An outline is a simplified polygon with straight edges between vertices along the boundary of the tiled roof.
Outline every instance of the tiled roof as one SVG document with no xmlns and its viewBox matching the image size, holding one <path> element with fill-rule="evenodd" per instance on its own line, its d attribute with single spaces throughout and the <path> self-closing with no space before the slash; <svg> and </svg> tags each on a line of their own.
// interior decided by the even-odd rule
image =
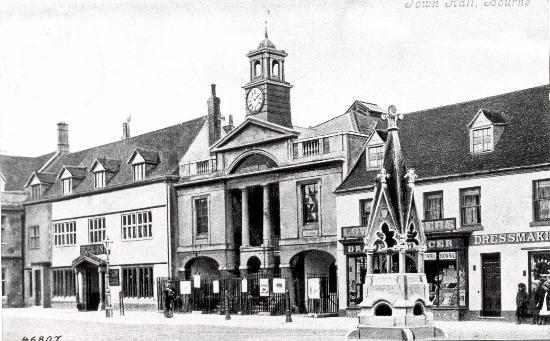
<svg viewBox="0 0 550 341">
<path fill-rule="evenodd" d="M 366 153 L 364 149 L 360 155 L 356 162 L 348 174 L 349 174 L 339 186 L 336 190 L 337 192 L 341 190 L 357 190 L 366 188 L 367 186 L 371 186 L 373 185 L 379 170 L 368 170 L 366 166 Z"/>
<path fill-rule="evenodd" d="M 115 160 L 103 158 L 96 158 L 97 162 L 107 171 L 112 172 L 118 172 L 120 167 L 120 163 L 122 163 L 118 160 Z"/>
<path fill-rule="evenodd" d="M 489 120 L 494 124 L 505 124 L 507 123 L 507 119 L 503 112 L 495 111 L 493 110 L 481 109 L 481 111 L 487 118 Z"/>
<path fill-rule="evenodd" d="M 36 172 L 35 174 L 40 182 L 47 184 L 51 184 L 55 183 L 57 176 L 56 174 L 52 173 Z"/>
<path fill-rule="evenodd" d="M 82 167 L 70 166 L 65 165 L 63 168 L 67 170 L 74 178 L 81 179 L 85 178 L 87 174 L 87 170 L 86 167 Z M 61 170 L 59 175 L 60 176 L 62 171 Z"/>
<path fill-rule="evenodd" d="M 398 124 L 401 144 L 407 167 L 415 169 L 419 179 L 484 171 L 488 171 L 550 163 L 550 109 L 548 97 L 549 85 L 538 87 L 451 105 L 406 114 Z M 481 109 L 488 110 L 493 113 L 505 113 L 500 117 L 492 116 L 493 119 L 504 119 L 506 124 L 493 152 L 474 155 L 470 153 L 469 123 Z M 352 169 L 336 191 L 347 190 L 372 185 L 375 179 L 368 174 L 363 166 L 365 154 L 363 151 L 357 166 Z M 385 129 L 386 121 L 380 121 L 375 129 Z"/>
<path fill-rule="evenodd" d="M 0 155 L 0 171 L 6 179 L 5 190 L 8 191 L 22 191 L 26 182 L 34 171 L 39 170 L 48 160 L 54 156 L 55 152 L 36 157 L 28 157 L 5 155 Z"/>
<path fill-rule="evenodd" d="M 137 148 L 135 153 L 139 153 L 143 158 L 146 163 L 157 164 L 159 161 L 159 155 L 157 152 L 141 149 L 143 148 Z"/>
<path fill-rule="evenodd" d="M 132 182 L 133 177 L 132 166 L 126 163 L 136 150 L 147 151 L 141 156 L 145 157 L 148 152 L 156 153 L 159 162 L 148 170 L 147 178 L 153 178 L 162 176 L 178 174 L 179 162 L 183 155 L 188 149 L 205 123 L 205 116 L 176 125 L 111 143 L 63 155 L 50 164 L 44 171 L 59 174 L 64 165 L 86 168 L 85 177 L 72 193 L 80 193 L 94 189 L 94 177 L 90 170 L 95 160 L 123 160 L 119 165 L 119 169 L 108 182 L 107 186 Z M 52 185 L 45 193 L 44 198 L 53 198 L 61 195 L 61 186 Z"/>
</svg>

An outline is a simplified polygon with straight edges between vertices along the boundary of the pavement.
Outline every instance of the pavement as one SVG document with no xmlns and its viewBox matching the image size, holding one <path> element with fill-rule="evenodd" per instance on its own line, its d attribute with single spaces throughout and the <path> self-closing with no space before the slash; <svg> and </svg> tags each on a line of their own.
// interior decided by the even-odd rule
<svg viewBox="0 0 550 341">
<path fill-rule="evenodd" d="M 154 339 L 178 339 L 184 335 L 191 336 L 193 340 L 209 339 L 240 340 L 245 339 L 256 340 L 279 339 L 343 340 L 347 332 L 357 327 L 357 318 L 340 317 L 312 318 L 305 315 L 292 315 L 293 323 L 285 323 L 285 316 L 231 315 L 231 320 L 225 320 L 224 315 L 195 313 L 175 314 L 173 318 L 165 318 L 161 312 L 126 311 L 125 316 L 120 316 L 116 309 L 112 318 L 106 319 L 104 311 L 80 312 L 73 310 L 33 307 L 27 308 L 12 308 L 2 309 L 3 333 L 3 340 L 22 340 L 29 333 L 33 332 L 35 336 L 43 335 L 46 341 L 46 333 L 61 331 L 66 335 L 58 341 L 77 339 L 86 340 L 121 339 L 129 340 Z M 444 321 L 436 321 L 436 325 L 445 330 L 450 340 L 550 340 L 550 325 L 542 326 L 526 324 L 519 325 L 500 321 L 485 320 L 456 322 Z M 153 337 L 143 337 L 153 332 Z"/>
</svg>

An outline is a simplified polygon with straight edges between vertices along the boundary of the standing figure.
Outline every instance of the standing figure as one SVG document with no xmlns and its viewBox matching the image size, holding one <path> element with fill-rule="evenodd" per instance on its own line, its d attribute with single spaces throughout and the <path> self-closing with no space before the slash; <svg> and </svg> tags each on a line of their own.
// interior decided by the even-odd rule
<svg viewBox="0 0 550 341">
<path fill-rule="evenodd" d="M 541 309 L 539 315 L 540 319 L 539 324 L 547 324 L 550 318 L 550 274 L 544 274 L 546 275 L 541 275 L 544 280 L 544 282 L 541 286 L 544 291 L 544 295 L 542 301 Z"/>
<path fill-rule="evenodd" d="M 528 302 L 527 305 L 528 309 L 528 313 L 532 318 L 533 324 L 539 324 L 539 314 L 542 304 L 542 300 L 544 297 L 544 289 L 542 289 L 540 280 L 533 280 L 528 298 Z"/>
<path fill-rule="evenodd" d="M 526 291 L 526 285 L 523 283 L 519 283 L 518 286 L 518 291 L 516 295 L 516 312 L 517 324 L 521 323 L 522 319 L 524 320 L 526 316 L 527 312 L 527 309 L 528 295 Z"/>
<path fill-rule="evenodd" d="M 164 295 L 165 299 L 164 312 L 165 317 L 170 318 L 173 316 L 172 307 L 172 303 L 174 300 L 174 295 L 175 293 L 171 286 L 169 282 L 165 283 Z"/>
</svg>

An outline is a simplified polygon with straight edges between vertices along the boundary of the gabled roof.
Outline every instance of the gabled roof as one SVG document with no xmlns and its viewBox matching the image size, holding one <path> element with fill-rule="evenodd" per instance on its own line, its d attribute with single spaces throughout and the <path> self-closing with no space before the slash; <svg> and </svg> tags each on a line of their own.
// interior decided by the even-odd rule
<svg viewBox="0 0 550 341">
<path fill-rule="evenodd" d="M 211 146 L 211 150 L 215 151 L 220 149 L 227 145 L 231 140 L 237 136 L 249 126 L 254 125 L 262 127 L 279 134 L 281 138 L 296 136 L 300 133 L 296 130 L 270 122 L 259 119 L 252 116 L 248 116 L 244 121 L 232 130 L 226 135 Z"/>
<path fill-rule="evenodd" d="M 177 175 L 181 158 L 191 145 L 207 120 L 204 116 L 183 123 L 133 137 L 75 152 L 62 155 L 45 168 L 45 172 L 59 174 L 64 165 L 87 168 L 94 163 L 96 159 L 119 160 L 128 160 L 137 149 L 158 153 L 158 164 L 148 170 L 147 178 L 156 178 L 169 175 Z M 119 166 L 119 171 L 115 173 L 109 181 L 109 186 L 133 182 L 132 166 L 122 161 Z M 85 177 L 72 193 L 80 193 L 94 190 L 94 173 L 86 172 Z M 43 198 L 61 197 L 61 186 L 52 186 L 44 193 Z"/>
<path fill-rule="evenodd" d="M 398 122 L 402 150 L 408 168 L 414 168 L 419 179 L 472 173 L 477 172 L 538 165 L 550 163 L 550 108 L 548 98 L 550 86 L 546 85 L 471 101 L 414 112 L 404 115 L 404 119 Z M 505 112 L 507 123 L 493 152 L 481 154 L 470 154 L 470 138 L 468 125 L 481 109 L 495 112 Z M 359 162 L 357 167 L 353 168 L 336 191 L 343 191 L 374 185 L 374 177 L 367 173 L 365 162 Z M 380 121 L 377 125 L 376 130 L 386 128 L 386 121 Z M 364 158 L 364 151 L 359 158 Z"/>
<path fill-rule="evenodd" d="M 94 162 L 92 164 L 90 168 L 91 172 L 98 164 L 100 165 L 108 172 L 118 172 L 120 167 L 120 163 L 122 163 L 118 160 L 114 160 L 103 158 L 96 158 Z"/>
<path fill-rule="evenodd" d="M 24 190 L 25 184 L 33 172 L 38 170 L 57 153 L 53 152 L 51 153 L 36 157 L 29 157 L 5 155 L 0 155 L 0 171 L 5 178 L 5 191 L 20 191 Z"/>
<path fill-rule="evenodd" d="M 159 162 L 159 156 L 157 152 L 146 150 L 140 148 L 136 148 L 136 149 L 132 154 L 127 163 L 131 164 L 136 155 L 138 155 L 138 154 L 144 159 L 145 163 L 154 164 L 158 164 Z"/>
<path fill-rule="evenodd" d="M 37 172 L 38 171 L 34 172 L 33 172 L 25 184 L 24 187 L 26 187 L 30 185 L 34 177 L 38 179 L 40 183 L 47 184 L 54 184 L 57 178 L 57 174 L 53 173 Z"/>
<path fill-rule="evenodd" d="M 62 169 L 60 170 L 58 175 L 57 178 L 60 178 L 65 170 L 69 172 L 73 178 L 79 179 L 83 179 L 86 177 L 87 173 L 86 167 L 70 166 L 64 165 Z"/>
<path fill-rule="evenodd" d="M 505 124 L 507 123 L 507 119 L 504 113 L 492 110 L 482 109 L 481 108 L 478 112 L 470 122 L 467 127 L 471 127 L 474 122 L 476 121 L 480 114 L 482 114 L 493 124 L 497 125 L 501 124 Z"/>
</svg>

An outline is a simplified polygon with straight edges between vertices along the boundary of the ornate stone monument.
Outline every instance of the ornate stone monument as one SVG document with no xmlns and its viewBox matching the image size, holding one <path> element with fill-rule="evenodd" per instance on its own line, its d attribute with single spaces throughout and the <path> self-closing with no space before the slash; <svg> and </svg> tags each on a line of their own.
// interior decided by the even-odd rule
<svg viewBox="0 0 550 341">
<path fill-rule="evenodd" d="M 364 242 L 367 259 L 365 280 L 358 328 L 347 334 L 349 339 L 423 340 L 446 339 L 446 333 L 434 325 L 434 318 L 430 308 L 432 304 L 429 298 L 429 288 L 424 271 L 424 253 L 426 249 L 426 238 L 416 210 L 414 198 L 414 184 L 416 176 L 414 169 L 407 169 L 402 155 L 398 131 L 397 122 L 401 117 L 394 106 L 390 106 L 387 114 L 381 118 L 388 121 L 388 135 L 385 147 L 383 166 L 377 177 L 377 183 L 372 204 L 372 213 L 368 223 Z"/>
</svg>

